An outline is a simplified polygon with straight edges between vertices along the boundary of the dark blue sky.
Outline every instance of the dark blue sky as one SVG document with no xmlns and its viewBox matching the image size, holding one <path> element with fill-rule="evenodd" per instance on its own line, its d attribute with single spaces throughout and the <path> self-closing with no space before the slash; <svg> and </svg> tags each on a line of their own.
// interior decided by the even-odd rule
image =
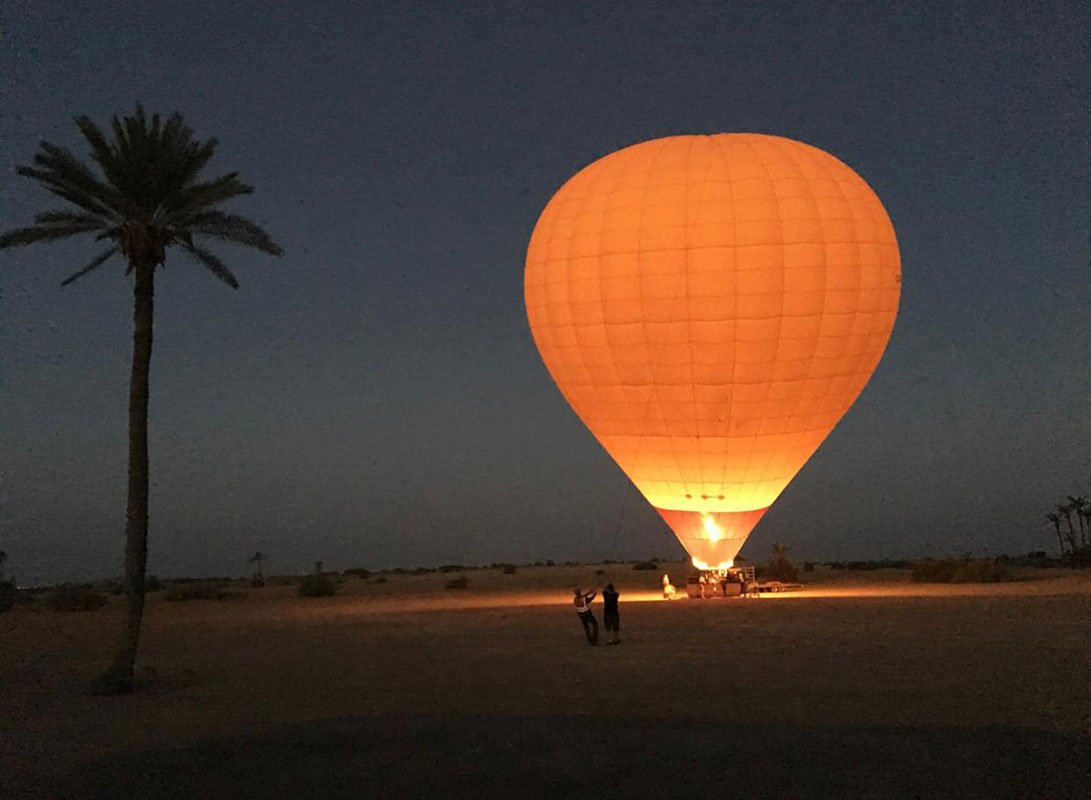
<svg viewBox="0 0 1091 800">
<path fill-rule="evenodd" d="M 861 174 L 884 201 L 898 233 L 903 257 L 903 304 L 887 354 L 858 402 L 757 528 L 742 554 L 763 558 L 771 541 L 786 540 L 800 558 L 854 558 L 1049 548 L 1054 540 L 1041 515 L 1065 493 L 1091 489 L 1091 305 L 1088 266 L 1091 25 L 1085 3 L 850 4 L 636 3 L 495 4 L 100 2 L 75 5 L 5 0 L 0 15 L 0 230 L 24 224 L 52 198 L 15 172 L 43 138 L 84 151 L 71 118 L 81 112 L 100 119 L 134 107 L 183 112 L 199 136 L 221 139 L 213 171 L 239 170 L 259 191 L 234 207 L 264 224 L 288 252 L 282 260 L 223 248 L 243 287 L 235 293 L 184 258 L 171 257 L 159 279 L 151 408 L 152 506 L 151 571 L 169 575 L 242 573 L 248 552 L 265 550 L 273 571 L 299 571 L 317 558 L 334 567 L 681 555 L 673 536 L 638 495 L 630 498 L 615 538 L 627 481 L 569 410 L 537 357 L 522 307 L 522 263 L 530 231 L 550 195 L 578 169 L 618 147 L 669 134 L 757 131 L 800 139 L 837 155 Z M 58 283 L 94 252 L 92 242 L 74 242 L 0 253 L 0 543 L 21 580 L 73 579 L 121 572 L 131 294 L 118 262 L 63 290 Z"/>
</svg>

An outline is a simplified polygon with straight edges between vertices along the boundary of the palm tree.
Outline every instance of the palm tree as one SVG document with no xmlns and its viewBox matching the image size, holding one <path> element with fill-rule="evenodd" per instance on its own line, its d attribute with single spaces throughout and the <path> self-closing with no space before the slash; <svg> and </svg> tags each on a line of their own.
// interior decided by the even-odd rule
<svg viewBox="0 0 1091 800">
<path fill-rule="evenodd" d="M 1063 539 L 1060 526 L 1061 516 L 1059 513 L 1051 512 L 1047 512 L 1045 515 L 1048 521 L 1054 525 L 1058 539 L 1061 557 L 1063 558 L 1065 551 Z"/>
<path fill-rule="evenodd" d="M 768 565 L 767 574 L 770 579 L 787 582 L 794 582 L 798 580 L 798 570 L 788 559 L 789 547 L 784 543 L 776 542 L 772 544 L 772 558 Z"/>
<path fill-rule="evenodd" d="M 1083 495 L 1077 496 L 1068 495 L 1066 499 L 1070 508 L 1076 515 L 1079 528 L 1080 540 L 1081 547 L 1087 546 L 1087 535 L 1084 522 L 1085 516 L 1084 512 L 1089 504 L 1087 498 Z"/>
<path fill-rule="evenodd" d="M 1057 507 L 1057 513 L 1061 515 L 1067 522 L 1068 531 L 1065 538 L 1069 541 L 1070 549 L 1074 554 L 1077 549 L 1079 544 L 1074 525 L 1071 516 L 1073 509 L 1072 505 L 1060 504 Z"/>
<path fill-rule="evenodd" d="M 116 254 L 125 259 L 125 276 L 133 275 L 133 352 L 129 397 L 129 455 L 124 578 L 127 608 L 120 646 L 112 665 L 97 681 L 93 690 L 105 694 L 130 693 L 142 618 L 147 547 L 149 478 L 147 430 L 155 268 L 164 264 L 167 249 L 178 248 L 234 289 L 239 282 L 218 257 L 203 246 L 203 237 L 242 244 L 279 257 L 283 251 L 260 226 L 244 217 L 218 210 L 225 201 L 254 191 L 232 172 L 210 180 L 200 180 L 200 174 L 213 155 L 217 140 L 198 141 L 177 112 L 162 122 L 158 113 L 148 119 L 139 104 L 133 115 L 111 120 L 112 138 L 108 138 L 90 118 L 81 115 L 74 120 L 98 168 L 98 173 L 67 149 L 42 140 L 31 166 L 18 167 L 18 174 L 32 179 L 70 204 L 38 215 L 30 226 L 0 234 L 0 248 L 23 246 L 88 233 L 110 245 L 60 284 L 64 286 L 98 268 Z"/>
<path fill-rule="evenodd" d="M 262 566 L 262 562 L 268 557 L 266 555 L 259 551 L 248 559 L 248 563 L 252 564 L 256 564 L 257 571 L 255 577 L 259 580 L 264 581 Z"/>
</svg>

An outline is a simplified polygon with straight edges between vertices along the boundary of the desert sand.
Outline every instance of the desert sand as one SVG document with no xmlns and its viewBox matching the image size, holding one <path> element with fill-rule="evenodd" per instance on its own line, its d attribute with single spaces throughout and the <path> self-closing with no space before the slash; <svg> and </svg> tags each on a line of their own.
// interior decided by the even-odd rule
<svg viewBox="0 0 1091 800">
<path fill-rule="evenodd" d="M 1041 569 L 1017 583 L 949 586 L 911 584 L 905 571 L 808 573 L 806 591 L 757 599 L 661 600 L 658 573 L 613 565 L 469 571 L 466 590 L 444 590 L 451 575 L 390 575 L 386 583 L 347 578 L 332 598 L 297 598 L 291 586 L 266 586 L 236 600 L 167 602 L 161 593 L 149 596 L 136 695 L 118 698 L 89 697 L 85 688 L 110 657 L 119 620 L 120 597 L 95 613 L 55 613 L 23 606 L 0 618 L 0 798 L 397 797 L 1091 797 L 1091 576 Z M 621 646 L 588 647 L 567 599 L 574 585 L 601 585 L 609 579 L 623 592 Z"/>
</svg>

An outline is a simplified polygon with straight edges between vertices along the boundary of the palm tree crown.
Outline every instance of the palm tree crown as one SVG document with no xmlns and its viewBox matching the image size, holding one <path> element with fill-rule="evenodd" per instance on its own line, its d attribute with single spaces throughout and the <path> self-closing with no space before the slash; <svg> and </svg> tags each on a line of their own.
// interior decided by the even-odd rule
<svg viewBox="0 0 1091 800">
<path fill-rule="evenodd" d="M 112 118 L 113 139 L 108 139 L 88 116 L 76 117 L 76 124 L 91 148 L 91 157 L 98 166 L 101 176 L 68 150 L 42 140 L 32 166 L 19 167 L 18 174 L 31 178 L 74 206 L 38 214 L 33 225 L 0 234 L 0 248 L 19 246 L 87 233 L 111 245 L 63 282 L 63 286 L 94 270 L 119 253 L 128 261 L 127 274 L 137 265 L 161 266 L 168 248 L 177 246 L 234 289 L 239 282 L 218 257 L 203 246 L 202 237 L 246 245 L 273 255 L 282 255 L 282 250 L 261 227 L 246 218 L 216 209 L 223 202 L 254 190 L 240 181 L 235 171 L 203 182 L 198 177 L 213 155 L 217 140 L 197 141 L 179 113 L 162 121 L 157 113 L 148 119 L 140 105 L 132 116 Z"/>
</svg>

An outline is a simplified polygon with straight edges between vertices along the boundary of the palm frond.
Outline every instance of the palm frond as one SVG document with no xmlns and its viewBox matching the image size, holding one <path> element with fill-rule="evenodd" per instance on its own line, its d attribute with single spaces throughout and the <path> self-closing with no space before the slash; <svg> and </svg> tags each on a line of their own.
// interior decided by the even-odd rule
<svg viewBox="0 0 1091 800">
<path fill-rule="evenodd" d="M 71 183 L 49 171 L 41 170 L 30 167 L 23 166 L 17 168 L 17 174 L 37 180 L 49 191 L 67 200 L 91 213 L 109 217 L 113 219 L 120 219 L 123 209 L 116 209 L 105 203 L 102 199 Z"/>
<path fill-rule="evenodd" d="M 66 286 L 81 277 L 94 270 L 100 266 L 111 257 L 119 251 L 116 246 L 108 249 L 100 254 L 86 266 L 62 281 L 61 286 Z"/>
<path fill-rule="evenodd" d="M 56 184 L 66 186 L 79 191 L 94 199 L 100 204 L 103 213 L 113 212 L 111 216 L 116 216 L 117 194 L 111 187 L 104 183 L 78 158 L 68 150 L 43 140 L 39 144 L 39 151 L 34 158 L 34 163 L 49 173 Z"/>
<path fill-rule="evenodd" d="M 184 229 L 191 234 L 208 236 L 231 242 L 250 246 L 272 255 L 283 255 L 283 249 L 274 242 L 265 230 L 247 218 L 234 214 L 228 214 L 218 211 L 206 211 L 192 217 L 184 223 Z"/>
<path fill-rule="evenodd" d="M 199 246 L 183 242 L 180 246 L 197 261 L 211 271 L 217 277 L 228 285 L 235 289 L 239 287 L 238 281 L 222 261 L 214 254 L 206 249 Z"/>
<path fill-rule="evenodd" d="M 238 178 L 238 173 L 232 172 L 210 181 L 191 185 L 186 188 L 183 200 L 178 207 L 178 211 L 184 213 L 192 213 L 216 205 L 234 197 L 253 193 L 253 187 L 242 183 Z"/>
<path fill-rule="evenodd" d="M 27 245 L 39 242 L 52 241 L 100 229 L 102 227 L 100 223 L 90 224 L 69 223 L 54 225 L 36 225 L 13 230 L 0 235 L 0 249 Z"/>
<path fill-rule="evenodd" d="M 87 115 L 80 115 L 75 118 L 76 124 L 84 138 L 91 146 L 91 157 L 99 166 L 110 185 L 117 187 L 116 179 L 118 175 L 117 154 L 113 146 L 109 143 L 99 127 Z"/>
<path fill-rule="evenodd" d="M 63 223 L 96 223 L 104 228 L 110 221 L 100 215 L 63 210 L 42 212 L 36 216 L 34 222 L 38 225 L 46 224 L 51 225 Z"/>
<path fill-rule="evenodd" d="M 85 115 L 74 119 L 91 152 L 86 163 L 65 148 L 42 141 L 31 165 L 18 167 L 17 174 L 34 179 L 47 190 L 72 204 L 72 208 L 47 211 L 36 216 L 34 225 L 0 234 L 0 247 L 13 247 L 88 233 L 112 247 L 66 281 L 65 285 L 95 268 L 117 252 L 125 257 L 127 269 L 153 261 L 161 265 L 166 249 L 177 245 L 228 285 L 238 287 L 238 282 L 217 255 L 201 246 L 205 238 L 245 245 L 278 256 L 283 252 L 262 227 L 240 215 L 223 213 L 216 207 L 233 198 L 254 192 L 235 172 L 208 179 L 199 177 L 215 153 L 216 139 L 198 140 L 181 115 L 146 114 L 140 105 L 128 116 L 114 115 L 106 126 L 98 125 Z"/>
</svg>

